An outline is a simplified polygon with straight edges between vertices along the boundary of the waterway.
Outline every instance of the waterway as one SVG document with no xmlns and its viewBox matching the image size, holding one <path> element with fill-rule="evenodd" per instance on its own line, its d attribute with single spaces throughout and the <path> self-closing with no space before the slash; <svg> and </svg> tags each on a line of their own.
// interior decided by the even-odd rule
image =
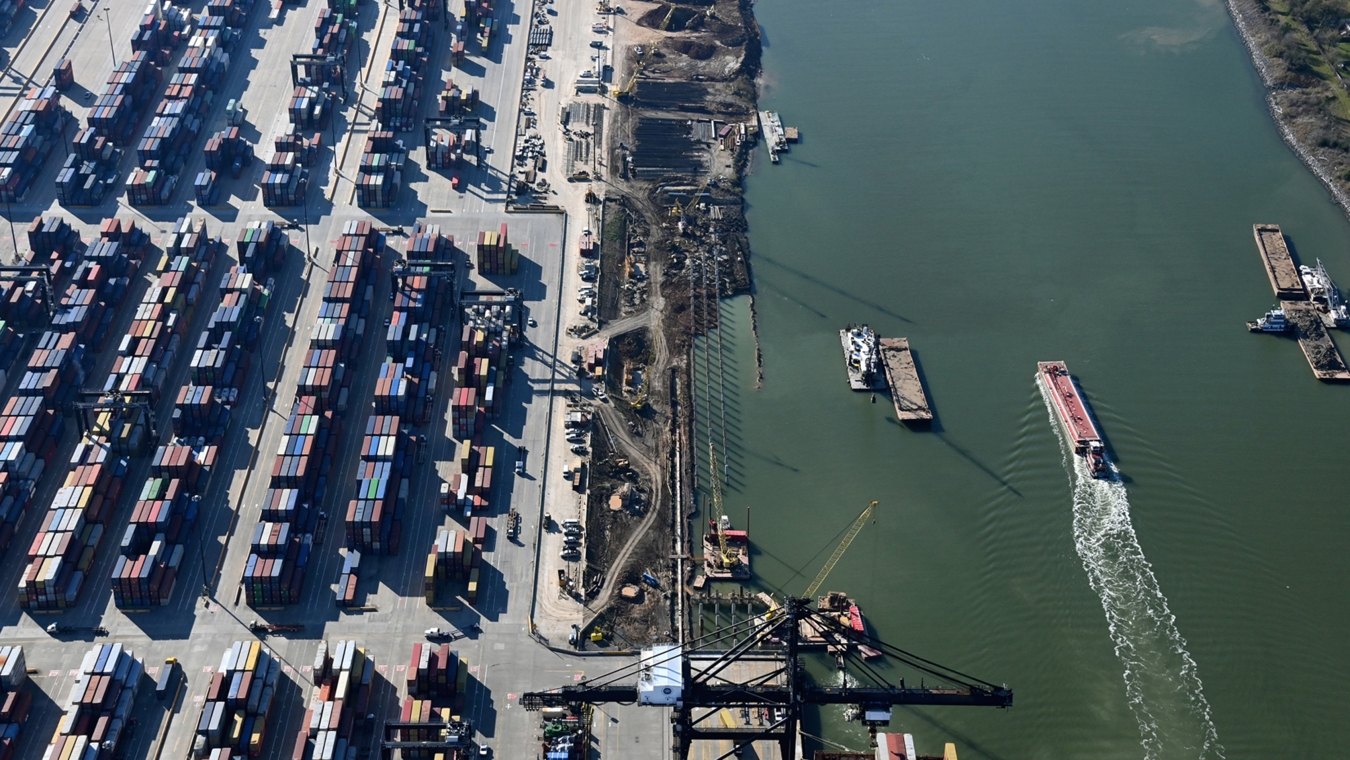
<svg viewBox="0 0 1350 760">
<path fill-rule="evenodd" d="M 1350 658 L 1343 645 L 1350 615 L 1340 591 L 1349 523 L 1341 516 L 1350 473 L 1343 463 L 1350 388 L 1318 385 L 1292 341 L 1247 334 L 1242 326 L 1273 303 L 1250 233 L 1253 222 L 1279 222 L 1305 262 L 1320 257 L 1343 284 L 1350 284 L 1350 223 L 1280 140 L 1240 41 L 1219 0 L 1141 0 L 1131 3 L 863 0 L 835 3 L 778 0 L 755 6 L 765 37 L 763 107 L 778 110 L 805 138 L 774 167 L 762 150 L 747 185 L 765 383 L 757 389 L 747 303 L 723 303 L 723 351 L 700 358 L 699 378 L 726 373 L 726 402 L 700 414 L 700 439 L 726 440 L 727 512 L 740 524 L 750 515 L 758 583 L 774 592 L 801 593 L 867 500 L 880 500 L 877 516 L 825 585 L 855 594 L 878 635 L 906 649 L 1016 690 L 1014 709 L 898 709 L 896 727 L 915 733 L 924 752 L 956 741 L 963 758 L 1241 758 L 1342 755 L 1350 737 L 1338 686 L 1350 681 Z M 939 418 L 932 432 L 899 427 L 886 399 L 848 392 L 836 333 L 848 321 L 911 339 Z M 1119 463 L 1117 483 L 1085 482 L 1065 454 L 1032 377 L 1037 360 L 1063 359 L 1080 379 Z M 866 734 L 829 710 L 811 729 L 861 749 Z"/>
</svg>

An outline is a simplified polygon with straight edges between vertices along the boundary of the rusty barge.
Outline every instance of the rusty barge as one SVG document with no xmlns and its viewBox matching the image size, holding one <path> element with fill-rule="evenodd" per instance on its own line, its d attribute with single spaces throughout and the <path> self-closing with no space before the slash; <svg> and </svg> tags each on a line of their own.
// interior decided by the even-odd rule
<svg viewBox="0 0 1350 760">
<path fill-rule="evenodd" d="M 1044 389 L 1056 416 L 1068 439 L 1075 455 L 1083 459 L 1093 478 L 1104 478 L 1109 476 L 1110 471 L 1105 444 L 1078 385 L 1063 361 L 1038 362 L 1037 369 L 1037 380 Z"/>
</svg>

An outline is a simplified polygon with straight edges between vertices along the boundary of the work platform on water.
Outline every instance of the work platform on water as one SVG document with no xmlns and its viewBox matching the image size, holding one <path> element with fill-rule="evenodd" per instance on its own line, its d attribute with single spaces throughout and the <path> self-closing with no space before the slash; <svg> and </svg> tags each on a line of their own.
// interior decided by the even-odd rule
<svg viewBox="0 0 1350 760">
<path fill-rule="evenodd" d="M 798 132 L 796 128 L 784 126 L 779 113 L 772 111 L 760 111 L 759 116 L 761 127 L 770 155 L 771 163 L 779 163 L 779 154 L 788 151 L 790 142 L 796 142 L 799 138 Z"/>
<path fill-rule="evenodd" d="M 879 340 L 882 363 L 896 413 L 901 422 L 916 426 L 927 425 L 933 421 L 933 413 L 925 392 L 907 337 L 895 338 L 883 338 Z"/>
<path fill-rule="evenodd" d="M 1323 316 L 1324 307 L 1312 299 L 1279 225 L 1269 224 L 1257 224 L 1253 226 L 1255 240 L 1273 290 L 1279 301 L 1279 308 L 1289 323 L 1315 377 L 1323 382 L 1350 382 L 1350 369 L 1329 334 Z"/>
</svg>

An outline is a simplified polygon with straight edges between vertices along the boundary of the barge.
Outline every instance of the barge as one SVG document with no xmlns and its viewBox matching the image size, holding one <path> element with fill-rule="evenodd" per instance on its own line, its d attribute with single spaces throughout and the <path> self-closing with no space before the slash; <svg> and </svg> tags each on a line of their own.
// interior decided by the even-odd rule
<svg viewBox="0 0 1350 760">
<path fill-rule="evenodd" d="M 1316 379 L 1325 382 L 1350 382 L 1350 369 L 1327 331 L 1327 327 L 1339 325 L 1339 313 L 1345 311 L 1337 290 L 1320 262 L 1317 268 L 1299 267 L 1293 257 L 1279 225 L 1258 224 L 1253 226 L 1256 243 L 1274 292 L 1279 302 L 1276 308 L 1284 315 Z M 1264 320 L 1256 320 L 1254 332 L 1277 332 L 1271 328 L 1278 325 L 1269 320 L 1273 309 Z"/>
<path fill-rule="evenodd" d="M 1077 382 L 1068 371 L 1064 362 L 1060 361 L 1038 362 L 1037 378 L 1049 398 L 1055 414 L 1071 445 L 1075 455 L 1083 459 L 1093 478 L 1104 478 L 1110 475 L 1105 444 L 1088 408 Z"/>
<path fill-rule="evenodd" d="M 823 646 L 841 668 L 849 648 L 856 647 L 862 658 L 868 661 L 883 656 L 879 650 L 862 642 L 867 638 L 866 623 L 859 606 L 855 600 L 842 592 L 830 591 L 817 599 L 817 610 L 826 618 L 834 621 L 839 628 L 835 629 L 817 618 L 804 618 L 799 622 L 803 645 L 815 647 Z"/>
<path fill-rule="evenodd" d="M 773 111 L 760 111 L 759 115 L 761 126 L 770 155 L 771 163 L 779 163 L 779 154 L 788 151 L 788 141 L 785 129 L 778 113 Z"/>
<path fill-rule="evenodd" d="M 1282 300 L 1303 301 L 1308 300 L 1308 293 L 1298 268 L 1295 264 L 1279 225 L 1271 224 L 1255 224 L 1253 230 L 1259 254 L 1262 259 L 1269 281 L 1277 298 Z"/>
<path fill-rule="evenodd" d="M 856 391 L 870 391 L 879 390 L 884 387 L 884 378 L 879 369 L 880 352 L 877 334 L 868 325 L 851 325 L 839 333 L 845 360 L 849 387 Z"/>
<path fill-rule="evenodd" d="M 901 422 L 915 426 L 926 425 L 932 422 L 934 416 L 925 392 L 907 337 L 896 338 L 883 338 L 879 340 L 882 363 L 896 413 Z"/>
<path fill-rule="evenodd" d="M 748 531 L 732 529 L 729 518 L 723 515 L 720 526 L 716 519 L 709 519 L 707 529 L 704 535 L 704 573 L 709 580 L 746 580 L 751 578 Z M 726 556 L 722 556 L 722 550 L 718 534 L 726 543 Z"/>
</svg>

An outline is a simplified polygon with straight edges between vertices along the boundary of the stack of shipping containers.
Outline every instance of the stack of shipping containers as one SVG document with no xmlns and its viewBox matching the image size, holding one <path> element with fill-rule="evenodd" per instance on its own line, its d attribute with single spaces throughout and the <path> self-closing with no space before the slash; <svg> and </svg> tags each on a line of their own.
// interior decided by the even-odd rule
<svg viewBox="0 0 1350 760">
<path fill-rule="evenodd" d="M 369 133 L 362 155 L 356 183 L 358 205 L 364 208 L 379 208 L 393 206 L 401 185 L 402 169 L 407 153 L 404 143 L 396 137 L 394 131 L 378 130 Z"/>
<path fill-rule="evenodd" d="M 257 757 L 261 752 L 267 727 L 267 717 L 274 697 L 281 671 L 280 661 L 257 640 L 243 642 L 236 641 L 224 653 L 218 670 L 211 677 L 195 730 L 194 753 L 196 757 Z"/>
<path fill-rule="evenodd" d="M 4 466 L 8 475 L 22 481 L 25 469 L 32 484 L 49 468 L 64 475 L 64 481 L 48 505 L 36 535 L 27 548 L 27 564 L 18 584 L 18 602 L 27 609 L 62 609 L 75 603 L 118 498 L 128 464 L 99 433 L 108 439 L 138 441 L 144 432 L 135 412 L 125 409 L 120 415 L 105 409 L 93 414 L 91 436 L 80 442 L 70 457 L 67 471 L 52 467 L 60 439 L 64 411 L 74 399 L 93 357 L 85 355 L 80 342 L 103 335 L 149 247 L 149 239 L 129 221 L 104 221 L 99 240 L 85 250 L 63 221 L 37 220 L 29 230 L 30 243 L 34 245 L 32 260 L 61 273 L 54 285 L 61 294 L 51 328 L 40 334 L 18 384 L 17 396 L 25 401 L 7 409 L 33 415 L 26 424 L 5 425 Z M 55 267 L 56 258 L 66 263 Z"/>
<path fill-rule="evenodd" d="M 326 120 L 332 118 L 332 104 L 336 95 L 343 90 L 345 73 L 339 66 L 317 66 L 304 69 L 303 79 L 297 83 L 287 104 L 292 133 L 277 137 L 260 182 L 264 204 L 274 207 L 300 204 L 307 189 L 307 167 L 314 159 L 315 148 L 321 142 L 316 132 L 311 138 L 304 135 L 322 127 Z M 328 7 L 320 10 L 314 28 L 314 38 L 307 54 L 345 63 L 357 34 L 355 19 L 334 8 L 331 1 Z"/>
<path fill-rule="evenodd" d="M 150 479 L 143 485 L 113 573 L 114 601 L 121 607 L 145 607 L 168 602 L 189 536 L 184 529 L 196 519 L 201 495 L 205 493 L 228 428 L 233 405 L 238 402 L 248 377 L 249 358 L 255 349 L 268 296 L 257 280 L 281 263 L 286 238 L 273 223 L 251 222 L 236 243 L 239 263 L 224 273 L 217 287 L 219 302 L 190 354 L 188 383 L 177 390 L 171 420 L 174 437 L 185 443 L 162 444 L 153 456 Z M 183 243 L 176 239 L 170 243 L 170 253 Z"/>
<path fill-rule="evenodd" d="M 423 88 L 423 77 L 427 62 L 426 52 L 433 34 L 431 20 L 438 16 L 442 3 L 438 0 L 408 0 L 402 7 L 390 58 L 385 65 L 375 112 L 379 129 L 370 133 L 363 151 L 356 183 L 358 205 L 365 208 L 388 207 L 395 203 L 401 186 L 403 166 L 408 150 L 395 133 L 413 128 L 418 110 L 418 99 Z"/>
<path fill-rule="evenodd" d="M 242 32 L 254 0 L 212 0 L 189 41 L 171 81 L 137 147 L 139 166 L 133 173 L 128 185 L 129 199 L 133 204 L 149 205 L 169 202 L 181 171 L 189 156 L 214 103 L 214 92 L 230 67 L 229 47 Z"/>
<path fill-rule="evenodd" d="M 475 516 L 469 519 L 469 527 L 464 529 L 441 527 L 427 557 L 424 579 L 424 592 L 427 604 L 432 606 L 436 601 L 435 596 L 446 580 L 465 580 L 466 601 L 475 604 L 479 585 L 479 569 L 488 526 L 486 517 Z"/>
<path fill-rule="evenodd" d="M 30 88 L 12 113 L 0 125 L 0 201 L 17 202 L 23 197 L 32 181 L 40 174 L 42 167 L 56 142 L 65 139 L 65 129 L 69 116 L 60 103 L 60 94 L 54 86 Z"/>
<path fill-rule="evenodd" d="M 366 421 L 356 476 L 356 493 L 347 505 L 345 523 L 347 547 L 377 554 L 397 552 L 396 517 L 405 509 L 410 487 L 411 460 L 406 432 L 401 429 L 402 418 L 386 415 L 370 415 Z"/>
<path fill-rule="evenodd" d="M 131 484 L 137 489 L 129 523 L 120 538 L 119 554 L 110 573 L 114 604 L 123 609 L 142 609 L 168 603 L 186 554 L 186 546 L 215 466 L 232 402 L 242 384 L 242 374 L 218 370 L 218 363 L 202 358 L 216 355 L 202 348 L 212 346 L 218 335 L 229 332 L 233 319 L 240 316 L 227 299 L 242 292 L 255 299 L 257 287 L 249 280 L 226 275 L 220 289 L 223 300 L 211 316 L 207 330 L 197 337 L 195 352 L 190 349 L 192 337 L 187 334 L 196 307 L 210 283 L 210 267 L 223 251 L 221 240 L 210 236 L 202 220 L 179 219 L 166 243 L 163 271 L 145 295 L 132 328 L 131 354 L 157 363 L 155 397 L 170 396 L 176 401 L 171 416 L 171 441 L 153 440 L 149 471 L 144 482 Z M 187 356 L 190 372 L 187 386 L 166 387 L 177 356 Z M 157 358 L 152 344 L 165 341 L 165 332 L 174 334 L 166 340 L 174 346 Z M 203 382 L 203 373 L 229 374 L 229 381 Z M 253 328 L 252 315 L 238 320 Z M 136 361 L 118 366 L 139 366 Z"/>
<path fill-rule="evenodd" d="M 341 371 L 314 372 L 303 371 L 271 471 L 269 488 L 264 497 L 260 522 L 287 524 L 283 543 L 280 528 L 270 527 L 260 533 L 246 562 L 244 577 L 247 603 L 253 607 L 291 604 L 298 600 L 317 522 L 317 505 L 322 503 L 327 487 L 327 471 L 341 433 L 336 402 L 341 396 Z M 313 361 L 323 362 L 332 370 L 351 360 L 361 349 L 359 339 L 373 291 L 369 282 L 376 252 L 384 247 L 384 237 L 367 221 L 351 221 L 344 224 L 316 322 L 311 328 L 306 366 L 313 369 Z"/>
<path fill-rule="evenodd" d="M 0 645 L 0 760 L 10 760 L 17 756 L 17 742 L 23 726 L 27 719 L 32 697 L 27 682 L 26 664 L 22 646 Z"/>
<path fill-rule="evenodd" d="M 515 274 L 518 268 L 518 252 L 509 245 L 507 223 L 502 223 L 497 231 L 489 230 L 479 232 L 477 242 L 477 267 L 483 275 L 506 275 Z"/>
<path fill-rule="evenodd" d="M 355 603 L 361 556 L 360 551 L 353 549 L 346 549 L 341 553 L 342 562 L 335 590 L 335 600 L 339 607 L 350 607 Z"/>
<path fill-rule="evenodd" d="M 99 644 L 85 655 L 44 758 L 108 758 L 120 756 L 118 746 L 128 728 L 137 692 L 145 676 L 143 662 L 120 644 Z"/>
<path fill-rule="evenodd" d="M 330 651 L 326 642 L 320 641 L 313 668 L 314 688 L 295 742 L 291 760 L 346 760 L 359 754 L 353 740 L 355 729 L 364 722 L 369 709 L 375 666 L 373 659 L 353 641 L 337 641 Z"/>
<path fill-rule="evenodd" d="M 448 644 L 413 644 L 412 653 L 406 671 L 406 695 L 401 705 L 399 723 L 439 724 L 449 731 L 427 727 L 404 727 L 397 729 L 397 740 L 405 742 L 445 742 L 455 731 L 455 717 L 460 711 L 467 685 L 468 673 L 467 662 L 451 650 Z M 432 750 L 404 749 L 402 756 L 405 760 L 431 760 L 436 757 L 446 757 L 444 750 Z"/>
</svg>

